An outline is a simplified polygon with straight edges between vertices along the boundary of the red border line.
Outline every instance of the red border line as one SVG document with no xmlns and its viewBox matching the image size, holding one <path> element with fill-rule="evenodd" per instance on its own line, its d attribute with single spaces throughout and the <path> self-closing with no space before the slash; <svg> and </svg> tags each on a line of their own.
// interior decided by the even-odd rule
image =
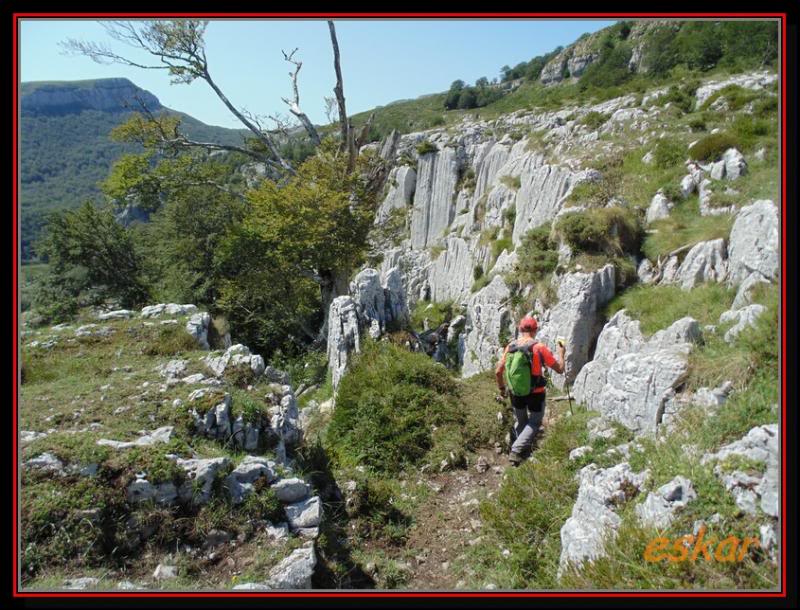
<svg viewBox="0 0 800 610">
<path fill-rule="evenodd" d="M 12 442 L 14 459 L 12 464 L 13 482 L 12 496 L 14 509 L 13 533 L 12 542 L 14 546 L 12 563 L 14 571 L 14 583 L 16 591 L 19 584 L 17 580 L 19 575 L 18 562 L 18 555 L 20 548 L 18 541 L 18 466 L 19 456 L 17 443 L 19 431 L 18 414 L 19 370 L 18 360 L 20 348 L 20 333 L 18 321 L 19 300 L 17 293 L 18 289 L 19 259 L 19 233 L 18 208 L 19 204 L 18 187 L 18 93 L 18 20 L 14 19 L 12 25 L 13 62 L 12 73 L 14 80 L 12 90 L 12 107 L 13 111 L 12 124 L 13 133 L 12 140 L 13 175 L 12 194 L 13 243 L 14 277 L 12 292 L 14 300 L 14 308 L 12 316 L 13 325 L 14 347 L 12 359 L 14 366 L 13 372 L 14 376 L 13 412 L 15 425 Z"/>
<path fill-rule="evenodd" d="M 680 18 L 705 17 L 733 17 L 737 18 L 748 17 L 779 17 L 786 18 L 786 13 L 733 13 L 717 12 L 699 13 L 688 15 L 681 13 L 636 13 L 614 12 L 578 13 L 546 13 L 524 12 L 503 13 L 493 12 L 443 12 L 439 13 L 353 12 L 274 13 L 270 12 L 246 12 L 226 13 L 210 12 L 186 13 L 182 12 L 154 13 L 120 12 L 99 12 L 97 13 L 13 13 L 13 18 L 43 17 L 52 18 L 71 17 L 75 18 L 92 17 L 144 16 L 153 18 L 176 17 L 218 17 L 223 18 L 252 17 L 279 17 L 295 19 L 300 18 L 341 18 L 345 17 L 364 18 L 396 18 L 400 17 L 413 18 L 423 17 L 432 18 L 450 17 L 455 18 L 475 18 L 479 17 L 500 18 L 504 17 L 511 18 L 525 17 L 534 18 L 548 17 L 555 18 L 631 17 L 651 18 L 672 17 Z"/>
<path fill-rule="evenodd" d="M 19 592 L 18 587 L 18 552 L 19 548 L 18 513 L 18 430 L 14 429 L 13 444 L 15 459 L 12 468 L 14 479 L 12 498 L 14 502 L 13 541 L 14 597 L 47 598 L 174 597 L 241 598 L 392 597 L 488 597 L 567 597 L 714 598 L 778 598 L 787 596 L 786 545 L 787 538 L 785 517 L 787 509 L 786 484 L 786 363 L 783 355 L 786 349 L 786 230 L 785 215 L 787 206 L 786 183 L 786 129 L 787 107 L 786 79 L 787 39 L 787 13 L 717 12 L 687 14 L 683 13 L 639 13 L 625 12 L 557 13 L 518 12 L 510 13 L 484 12 L 396 13 L 361 12 L 293 13 L 258 12 L 223 13 L 211 12 L 188 13 L 182 12 L 157 13 L 115 12 L 41 13 L 18 12 L 12 14 L 13 108 L 12 156 L 14 161 L 12 193 L 14 206 L 12 212 L 14 230 L 13 237 L 14 283 L 12 290 L 15 306 L 12 316 L 14 327 L 14 389 L 12 411 L 16 422 L 18 418 L 18 353 L 20 346 L 18 311 L 19 253 L 18 126 L 18 21 L 23 18 L 73 18 L 146 17 L 153 18 L 186 17 L 233 19 L 244 17 L 307 19 L 322 18 L 466 18 L 567 18 L 574 19 L 600 17 L 667 18 L 780 18 L 782 43 L 781 68 L 782 127 L 781 136 L 781 186 L 781 331 L 781 426 L 782 498 L 781 591 L 749 592 L 716 592 L 712 591 L 650 592 L 627 591 L 609 592 L 564 591 L 472 592 L 380 592 L 357 590 L 340 590 L 312 592 L 115 592 Z"/>
</svg>

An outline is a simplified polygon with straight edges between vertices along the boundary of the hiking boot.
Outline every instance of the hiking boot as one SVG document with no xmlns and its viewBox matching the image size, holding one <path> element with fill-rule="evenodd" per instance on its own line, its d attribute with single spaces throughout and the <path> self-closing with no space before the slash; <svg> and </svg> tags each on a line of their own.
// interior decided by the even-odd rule
<svg viewBox="0 0 800 610">
<path fill-rule="evenodd" d="M 522 456 L 518 453 L 512 450 L 509 454 L 509 461 L 514 467 L 518 467 L 523 460 Z"/>
</svg>

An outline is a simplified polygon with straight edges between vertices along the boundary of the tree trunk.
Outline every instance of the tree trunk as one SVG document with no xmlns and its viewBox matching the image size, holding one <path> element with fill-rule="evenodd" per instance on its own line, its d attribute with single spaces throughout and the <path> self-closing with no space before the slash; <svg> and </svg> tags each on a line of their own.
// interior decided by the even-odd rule
<svg viewBox="0 0 800 610">
<path fill-rule="evenodd" d="M 348 294 L 349 288 L 348 277 L 340 272 L 326 270 L 319 273 L 323 313 L 324 313 L 323 324 L 319 332 L 319 336 L 316 342 L 321 345 L 325 345 L 327 338 L 330 307 L 334 299 L 339 296 Z"/>
</svg>

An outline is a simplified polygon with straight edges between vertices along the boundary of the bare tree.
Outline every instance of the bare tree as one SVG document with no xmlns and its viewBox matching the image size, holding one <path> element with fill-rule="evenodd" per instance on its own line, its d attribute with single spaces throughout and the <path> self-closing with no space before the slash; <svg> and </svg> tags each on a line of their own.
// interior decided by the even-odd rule
<svg viewBox="0 0 800 610">
<path fill-rule="evenodd" d="M 228 148 L 260 159 L 273 167 L 292 173 L 294 169 L 289 161 L 282 156 L 274 136 L 255 122 L 252 116 L 236 107 L 224 93 L 211 75 L 204 45 L 204 33 L 209 21 L 195 20 L 176 20 L 166 21 L 151 20 L 138 22 L 120 21 L 100 22 L 112 39 L 154 58 L 155 63 L 147 63 L 129 58 L 113 50 L 106 44 L 69 39 L 60 45 L 67 53 L 85 55 L 100 64 L 118 64 L 152 70 L 166 70 L 170 75 L 173 83 L 189 84 L 198 78 L 205 81 L 227 108 L 255 137 L 265 150 L 267 154 L 260 154 L 244 147 L 232 147 Z M 192 146 L 191 141 L 184 137 L 186 146 Z M 208 148 L 207 143 L 199 143 L 201 147 Z"/>
<path fill-rule="evenodd" d="M 176 120 L 154 115 L 144 106 L 142 115 L 142 138 L 154 138 L 159 147 L 171 151 L 193 148 L 234 151 L 262 161 L 279 172 L 296 173 L 291 163 L 281 153 L 277 136 L 282 134 L 288 137 L 290 127 L 286 119 L 276 114 L 268 117 L 276 126 L 272 129 L 266 129 L 257 115 L 235 106 L 212 77 L 205 51 L 204 36 L 208 20 L 180 20 L 112 21 L 101 22 L 110 38 L 144 55 L 149 61 L 132 59 L 103 44 L 70 39 L 61 44 L 67 53 L 87 56 L 97 63 L 126 65 L 143 69 L 168 71 L 172 83 L 188 84 L 198 79 L 205 81 L 232 114 L 255 138 L 255 145 L 236 146 L 194 140 L 181 133 Z M 347 115 L 339 46 L 333 21 L 328 22 L 333 51 L 336 82 L 333 98 L 325 98 L 327 111 L 333 123 L 334 107 L 338 112 L 341 151 L 347 155 L 347 172 L 355 171 L 359 149 L 367 142 L 374 118 L 372 114 L 357 135 Z M 299 121 L 314 145 L 321 144 L 319 132 L 301 107 L 298 77 L 302 67 L 296 48 L 290 52 L 282 51 L 285 61 L 294 66 L 289 74 L 292 85 L 292 98 L 282 98 L 291 114 Z M 376 196 L 385 182 L 389 164 L 397 145 L 398 135 L 393 131 L 372 164 L 363 170 L 368 190 Z M 325 320 L 323 335 L 327 324 L 328 306 L 334 297 L 347 290 L 347 279 L 331 271 L 314 270 L 314 277 L 321 287 Z"/>
</svg>

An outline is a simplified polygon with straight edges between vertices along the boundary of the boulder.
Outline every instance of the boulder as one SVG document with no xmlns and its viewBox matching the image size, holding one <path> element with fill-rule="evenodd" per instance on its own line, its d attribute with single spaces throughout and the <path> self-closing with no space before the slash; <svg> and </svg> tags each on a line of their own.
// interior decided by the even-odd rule
<svg viewBox="0 0 800 610">
<path fill-rule="evenodd" d="M 229 467 L 230 459 L 226 457 L 220 458 L 196 459 L 177 459 L 177 464 L 185 471 L 187 479 L 179 488 L 178 493 L 181 501 L 196 504 L 205 504 L 210 500 L 213 484 L 217 474 L 220 470 Z"/>
<path fill-rule="evenodd" d="M 174 359 L 176 360 L 171 360 L 165 364 L 156 368 L 162 377 L 169 378 L 181 377 L 186 370 L 188 364 L 188 360 Z"/>
<path fill-rule="evenodd" d="M 166 505 L 173 504 L 178 497 L 178 491 L 172 482 L 164 482 L 157 484 L 150 483 L 145 477 L 145 473 L 137 473 L 135 480 L 130 483 L 126 490 L 128 502 L 133 503 L 145 502 L 152 500 L 159 504 Z"/>
<path fill-rule="evenodd" d="M 744 279 L 739 286 L 736 296 L 731 306 L 731 310 L 738 310 L 743 308 L 752 302 L 752 291 L 760 284 L 769 284 L 769 281 L 764 278 L 759 272 L 753 272 Z"/>
<path fill-rule="evenodd" d="M 210 355 L 205 357 L 204 362 L 211 372 L 217 377 L 221 377 L 229 367 L 233 368 L 246 367 L 250 369 L 255 377 L 261 376 L 266 369 L 264 359 L 260 355 L 252 354 L 248 348 L 241 344 L 235 344 L 228 348 L 222 355 L 218 356 Z"/>
<path fill-rule="evenodd" d="M 153 574 L 153 578 L 156 580 L 166 580 L 176 578 L 178 575 L 178 570 L 176 566 L 174 566 L 163 564 L 159 564 L 156 568 Z"/>
<path fill-rule="evenodd" d="M 286 505 L 285 510 L 290 527 L 294 530 L 300 528 L 316 527 L 319 526 L 322 518 L 322 504 L 319 496 L 315 496 L 299 502 Z"/>
<path fill-rule="evenodd" d="M 735 148 L 729 148 L 723 153 L 722 160 L 725 165 L 725 177 L 729 180 L 736 180 L 747 172 L 747 164 L 742 153 Z"/>
<path fill-rule="evenodd" d="M 267 483 L 272 483 L 277 477 L 275 470 L 276 464 L 270 460 L 256 456 L 246 456 L 242 461 L 225 479 L 225 485 L 231 498 L 232 504 L 240 504 L 253 490 L 253 484 L 261 478 L 265 478 Z"/>
<path fill-rule="evenodd" d="M 668 281 L 661 280 L 665 283 L 678 283 L 683 290 L 689 290 L 702 283 L 709 282 L 723 282 L 727 273 L 727 264 L 725 240 L 721 238 L 715 240 L 700 242 L 691 248 L 674 274 L 668 277 Z"/>
<path fill-rule="evenodd" d="M 48 434 L 45 432 L 29 431 L 22 430 L 20 433 L 20 443 L 22 447 L 42 438 L 45 438 Z"/>
<path fill-rule="evenodd" d="M 162 315 L 181 316 L 193 314 L 197 312 L 198 308 L 192 304 L 179 304 L 172 303 L 168 304 L 158 304 L 144 307 L 141 311 L 141 316 L 144 318 L 158 317 Z"/>
<path fill-rule="evenodd" d="M 618 422 L 638 434 L 653 433 L 660 422 L 666 402 L 674 396 L 675 391 L 684 381 L 688 372 L 688 357 L 692 344 L 700 339 L 701 331 L 698 322 L 688 317 L 677 321 L 666 329 L 657 332 L 648 341 L 642 336 L 638 322 L 630 319 L 624 310 L 619 310 L 606 325 L 598 338 L 594 359 L 583 367 L 575 379 L 573 393 L 576 400 L 607 418 Z"/>
<path fill-rule="evenodd" d="M 646 258 L 642 259 L 637 268 L 637 275 L 640 282 L 644 284 L 650 284 L 655 281 L 656 273 L 655 269 L 649 259 Z"/>
<path fill-rule="evenodd" d="M 772 517 L 778 517 L 780 508 L 780 462 L 779 429 L 777 423 L 753 427 L 743 438 L 721 447 L 717 452 L 704 454 L 700 462 L 704 464 L 723 461 L 732 456 L 739 456 L 751 461 L 767 464 L 764 474 L 757 476 L 739 471 L 726 473 L 717 465 L 714 470 L 734 499 L 738 507 L 749 514 L 756 514 L 758 505 L 764 513 Z"/>
<path fill-rule="evenodd" d="M 208 342 L 208 328 L 211 322 L 211 317 L 207 312 L 203 312 L 192 315 L 186 323 L 185 329 L 198 343 L 202 349 L 210 349 L 210 346 Z"/>
<path fill-rule="evenodd" d="M 648 495 L 642 503 L 636 506 L 635 510 L 639 520 L 642 525 L 659 529 L 665 529 L 671 524 L 676 513 L 698 496 L 689 480 L 679 475 L 671 481 Z"/>
<path fill-rule="evenodd" d="M 760 304 L 750 304 L 738 310 L 729 310 L 722 313 L 719 319 L 719 324 L 724 324 L 734 322 L 734 325 L 724 334 L 724 340 L 729 343 L 735 340 L 738 335 L 747 328 L 754 326 L 758 318 L 766 311 L 766 307 Z"/>
<path fill-rule="evenodd" d="M 132 318 L 136 314 L 133 311 L 124 309 L 117 310 L 101 313 L 97 315 L 97 319 L 102 321 L 113 320 L 117 320 L 128 319 Z"/>
<path fill-rule="evenodd" d="M 780 266 L 780 236 L 778 208 L 769 200 L 759 200 L 748 206 L 742 208 L 737 215 L 732 228 L 728 245 L 728 283 L 732 286 L 736 286 L 756 272 L 765 280 L 772 281 L 777 279 Z"/>
<path fill-rule="evenodd" d="M 569 454 L 569 460 L 574 461 L 592 452 L 592 448 L 589 444 L 585 446 L 583 446 L 573 449 Z"/>
<path fill-rule="evenodd" d="M 288 503 L 293 503 L 298 502 L 307 498 L 310 492 L 310 486 L 301 479 L 295 478 L 283 479 L 274 484 L 272 488 L 281 502 Z"/>
<path fill-rule="evenodd" d="M 54 455 L 50 453 L 43 453 L 33 458 L 29 459 L 24 463 L 25 467 L 34 469 L 45 472 L 52 472 L 56 474 L 64 474 L 64 463 Z"/>
<path fill-rule="evenodd" d="M 649 224 L 658 220 L 668 217 L 671 210 L 674 205 L 660 190 L 652 199 L 646 213 L 646 222 Z"/>
<path fill-rule="evenodd" d="M 77 578 L 66 579 L 63 583 L 62 588 L 68 590 L 84 590 L 96 587 L 100 581 L 98 578 L 92 577 L 81 577 Z"/>
<path fill-rule="evenodd" d="M 494 365 L 499 355 L 501 334 L 505 333 L 509 336 L 513 336 L 513 325 L 507 305 L 511 293 L 501 276 L 495 276 L 488 285 L 470 297 L 467 306 L 462 373 L 465 378 L 489 369 Z"/>
<path fill-rule="evenodd" d="M 316 562 L 316 555 L 312 545 L 293 550 L 291 554 L 270 570 L 268 581 L 269 588 L 276 589 L 312 589 L 312 578 Z"/>
<path fill-rule="evenodd" d="M 627 462 L 623 462 L 613 467 L 604 469 L 590 463 L 577 474 L 580 484 L 577 498 L 572 510 L 572 515 L 561 528 L 561 552 L 558 571 L 558 578 L 570 567 L 580 568 L 585 561 L 593 561 L 605 555 L 604 543 L 606 539 L 613 539 L 622 520 L 614 509 L 628 501 L 641 487 L 649 476 L 649 471 L 634 473 Z"/>
<path fill-rule="evenodd" d="M 120 450 L 136 447 L 142 447 L 155 445 L 157 443 L 168 443 L 174 436 L 174 426 L 164 426 L 141 436 L 137 439 L 129 442 L 101 439 L 97 441 L 97 445 L 113 447 L 113 449 Z"/>
<path fill-rule="evenodd" d="M 609 264 L 597 271 L 570 273 L 565 274 L 557 280 L 558 303 L 539 317 L 540 329 L 536 338 L 555 351 L 557 337 L 566 338 L 565 371 L 563 375 L 553 372 L 550 379 L 557 388 L 563 388 L 565 383 L 573 382 L 579 371 L 589 360 L 592 349 L 603 327 L 603 308 L 615 295 L 615 267 Z"/>
</svg>

